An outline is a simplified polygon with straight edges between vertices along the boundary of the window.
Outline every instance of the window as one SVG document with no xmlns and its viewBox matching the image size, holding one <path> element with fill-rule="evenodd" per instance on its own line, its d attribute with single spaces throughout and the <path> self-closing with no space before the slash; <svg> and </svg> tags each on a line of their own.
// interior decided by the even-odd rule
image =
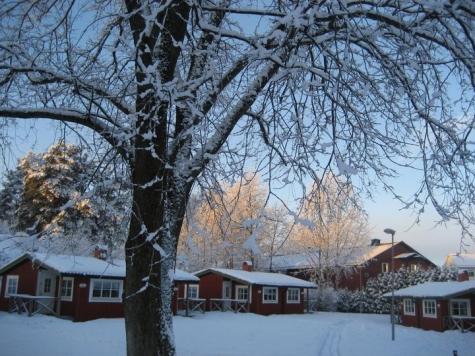
<svg viewBox="0 0 475 356">
<path fill-rule="evenodd" d="M 70 277 L 63 277 L 61 287 L 61 300 L 64 301 L 72 301 L 73 290 L 74 278 Z"/>
<path fill-rule="evenodd" d="M 6 284 L 5 297 L 7 297 L 11 294 L 16 294 L 18 290 L 19 275 L 10 275 L 8 276 L 7 277 Z"/>
<path fill-rule="evenodd" d="M 451 314 L 452 316 L 461 317 L 469 317 L 471 316 L 470 305 L 470 301 L 467 299 L 453 299 L 450 301 L 451 307 Z"/>
<path fill-rule="evenodd" d="M 404 314 L 407 315 L 415 315 L 415 305 L 413 300 L 411 299 L 404 299 Z"/>
<path fill-rule="evenodd" d="M 248 286 L 236 286 L 236 299 L 239 300 L 243 300 L 247 301 L 249 297 L 248 290 Z"/>
<path fill-rule="evenodd" d="M 382 263 L 382 272 L 384 273 L 389 272 L 389 264 L 387 263 Z"/>
<path fill-rule="evenodd" d="M 296 288 L 289 288 L 287 291 L 287 303 L 300 303 L 300 289 Z"/>
<path fill-rule="evenodd" d="M 436 304 L 435 300 L 423 300 L 423 316 L 426 317 L 436 318 L 437 317 L 436 310 Z"/>
<path fill-rule="evenodd" d="M 50 278 L 45 278 L 44 282 L 43 293 L 45 294 L 49 294 L 51 291 L 51 287 L 52 279 Z"/>
<path fill-rule="evenodd" d="M 110 280 L 92 279 L 91 282 L 90 296 L 89 300 L 99 302 L 122 302 L 122 295 L 123 281 L 119 280 Z"/>
<path fill-rule="evenodd" d="M 418 269 L 418 265 L 413 264 L 411 265 L 410 266 L 410 270 L 413 271 L 417 271 Z"/>
<path fill-rule="evenodd" d="M 275 287 L 264 287 L 263 290 L 263 303 L 278 303 L 278 299 L 277 288 Z"/>
<path fill-rule="evenodd" d="M 475 270 L 471 269 L 472 270 L 468 270 L 468 273 L 469 277 L 475 277 Z"/>
<path fill-rule="evenodd" d="M 188 285 L 188 298 L 193 299 L 198 299 L 199 297 L 199 285 L 194 284 L 192 285 Z"/>
</svg>

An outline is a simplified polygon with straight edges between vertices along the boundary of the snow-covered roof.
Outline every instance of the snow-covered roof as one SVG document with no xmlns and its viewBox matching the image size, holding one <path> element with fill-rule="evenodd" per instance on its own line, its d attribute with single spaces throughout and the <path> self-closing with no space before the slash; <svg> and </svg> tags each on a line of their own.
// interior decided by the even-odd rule
<svg viewBox="0 0 475 356">
<path fill-rule="evenodd" d="M 196 276 L 190 273 L 183 271 L 184 270 L 175 269 L 173 276 L 173 280 L 175 281 L 182 282 L 199 282 L 200 279 Z"/>
<path fill-rule="evenodd" d="M 299 253 L 289 254 L 274 256 L 271 258 L 269 257 L 266 262 L 266 267 L 275 270 L 299 269 L 306 268 L 310 265 L 313 266 L 317 264 L 319 258 L 318 253 Z"/>
<path fill-rule="evenodd" d="M 201 271 L 195 272 L 195 275 L 199 277 L 209 273 L 214 273 L 222 276 L 245 284 L 269 286 L 294 287 L 307 288 L 317 288 L 316 284 L 300 279 L 279 273 L 257 272 L 251 272 L 240 270 L 217 268 L 210 268 Z"/>
<path fill-rule="evenodd" d="M 471 253 L 451 253 L 453 254 L 448 254 L 445 263 L 445 265 L 450 266 L 455 266 L 459 268 L 475 268 L 475 254 Z"/>
<path fill-rule="evenodd" d="M 45 268 L 56 272 L 60 274 L 114 277 L 125 278 L 126 272 L 125 261 L 118 259 L 111 262 L 92 257 L 77 256 L 71 255 L 63 255 L 44 253 L 25 253 L 4 266 L 0 268 L 0 274 L 17 264 L 27 259 L 34 261 Z M 193 281 L 199 281 L 199 278 L 190 273 L 176 269 L 173 274 L 174 280 L 180 282 Z"/>
<path fill-rule="evenodd" d="M 464 281 L 462 282 L 428 282 L 398 290 L 394 292 L 395 297 L 400 298 L 408 297 L 415 298 L 433 298 L 446 299 L 463 294 L 475 292 L 475 281 Z M 392 296 L 392 292 L 382 295 L 387 298 Z"/>
<path fill-rule="evenodd" d="M 393 257 L 396 259 L 405 259 L 410 258 L 419 257 L 421 256 L 417 253 L 413 252 L 409 253 L 406 253 L 400 254 L 396 256 Z"/>
</svg>

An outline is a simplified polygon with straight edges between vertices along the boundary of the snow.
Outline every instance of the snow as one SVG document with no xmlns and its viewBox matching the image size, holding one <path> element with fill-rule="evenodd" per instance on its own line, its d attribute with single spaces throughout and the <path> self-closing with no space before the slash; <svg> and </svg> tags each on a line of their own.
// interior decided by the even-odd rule
<svg viewBox="0 0 475 356">
<path fill-rule="evenodd" d="M 447 257 L 445 264 L 457 266 L 459 268 L 466 268 L 470 267 L 475 268 L 475 254 L 473 253 L 458 253 L 456 254 L 448 254 Z"/>
<path fill-rule="evenodd" d="M 475 292 L 475 281 L 464 281 L 462 282 L 428 282 L 398 290 L 394 292 L 395 297 L 403 297 L 426 298 L 446 298 L 466 293 Z M 384 297 L 390 297 L 393 293 L 385 293 Z"/>
<path fill-rule="evenodd" d="M 30 259 L 34 260 L 35 262 L 55 271 L 64 274 L 79 275 L 100 276 L 125 278 L 126 272 L 125 261 L 119 259 L 115 260 L 111 263 L 94 257 L 88 257 L 68 255 L 62 255 L 43 253 L 26 253 L 17 257 L 6 264 L 0 267 L 0 271 L 7 269 L 21 260 Z M 199 281 L 199 278 L 190 273 L 177 269 L 174 272 L 174 280 L 183 282 L 188 281 Z"/>
<path fill-rule="evenodd" d="M 229 312 L 210 312 L 203 315 L 199 314 L 189 318 L 179 316 L 173 317 L 178 356 L 239 356 L 243 355 L 276 356 L 297 355 L 302 356 L 322 356 L 345 355 L 358 356 L 377 355 L 394 356 L 407 355 L 430 356 L 444 356 L 453 355 L 453 350 L 457 350 L 459 355 L 472 355 L 475 348 L 475 338 L 473 333 L 462 333 L 458 331 L 435 332 L 395 325 L 395 341 L 391 341 L 391 326 L 388 315 L 326 313 L 322 312 L 312 314 L 260 316 L 255 314 L 236 314 Z M 1 355 L 30 356 L 66 355 L 71 356 L 96 355 L 107 356 L 126 356 L 125 328 L 123 319 L 103 319 L 81 323 L 77 323 L 39 314 L 29 318 L 24 314 L 19 315 L 0 312 Z"/>
<path fill-rule="evenodd" d="M 256 285 L 273 286 L 301 287 L 302 288 L 316 288 L 317 286 L 313 283 L 283 274 L 262 272 L 250 272 L 242 270 L 238 270 L 218 268 L 210 268 L 196 273 L 194 275 L 201 276 L 210 273 L 215 273 L 228 278 L 239 281 L 246 284 Z"/>
</svg>

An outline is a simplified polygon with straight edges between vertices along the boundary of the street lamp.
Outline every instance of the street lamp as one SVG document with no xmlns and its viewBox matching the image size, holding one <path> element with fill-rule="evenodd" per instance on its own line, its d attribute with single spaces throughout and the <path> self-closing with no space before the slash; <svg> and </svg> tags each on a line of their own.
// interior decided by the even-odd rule
<svg viewBox="0 0 475 356">
<path fill-rule="evenodd" d="M 391 280 L 391 287 L 392 291 L 391 306 L 391 316 L 392 336 L 392 341 L 396 340 L 395 339 L 395 334 L 394 313 L 394 238 L 395 230 L 388 228 L 387 228 L 383 231 L 388 234 L 391 234 L 392 238 L 392 249 L 391 247 L 392 253 L 392 259 Z"/>
</svg>

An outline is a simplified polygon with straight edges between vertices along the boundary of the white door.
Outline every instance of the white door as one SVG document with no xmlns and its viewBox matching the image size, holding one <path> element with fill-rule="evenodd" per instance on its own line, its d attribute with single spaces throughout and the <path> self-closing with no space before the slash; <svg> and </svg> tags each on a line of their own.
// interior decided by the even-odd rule
<svg viewBox="0 0 475 356">
<path fill-rule="evenodd" d="M 56 276 L 50 272 L 46 271 L 40 271 L 39 274 L 38 296 L 55 297 L 56 283 Z M 37 305 L 37 309 L 39 313 L 51 313 L 54 307 L 54 299 L 49 300 L 49 299 L 42 300 L 38 298 Z"/>
<path fill-rule="evenodd" d="M 223 299 L 231 299 L 232 292 L 231 290 L 232 286 L 232 282 L 230 281 L 224 281 L 223 284 Z M 223 306 L 224 310 L 226 310 L 230 308 L 230 302 L 223 301 Z"/>
</svg>

